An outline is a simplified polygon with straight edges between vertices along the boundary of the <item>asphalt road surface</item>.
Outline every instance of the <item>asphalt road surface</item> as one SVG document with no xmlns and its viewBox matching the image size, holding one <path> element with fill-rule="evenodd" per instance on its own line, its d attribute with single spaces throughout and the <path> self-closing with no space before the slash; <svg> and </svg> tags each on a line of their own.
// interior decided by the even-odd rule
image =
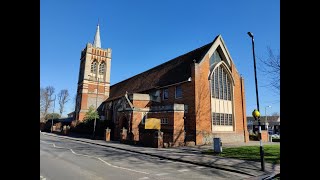
<svg viewBox="0 0 320 180">
<path fill-rule="evenodd" d="M 250 176 L 202 166 L 162 159 L 146 155 L 95 145 L 49 136 L 41 135 L 40 136 L 40 180 L 124 180 L 146 180 L 161 179 L 165 180 L 208 179 L 212 180 L 227 179 L 243 179 L 250 178 Z"/>
</svg>

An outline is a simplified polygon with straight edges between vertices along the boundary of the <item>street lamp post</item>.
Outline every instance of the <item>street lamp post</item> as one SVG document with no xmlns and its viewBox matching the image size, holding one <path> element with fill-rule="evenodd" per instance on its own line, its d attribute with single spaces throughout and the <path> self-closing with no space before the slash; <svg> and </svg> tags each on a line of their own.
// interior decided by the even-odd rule
<svg viewBox="0 0 320 180">
<path fill-rule="evenodd" d="M 271 108 L 270 104 L 269 106 L 266 106 L 265 109 L 265 114 L 266 126 L 267 132 L 268 130 L 268 125 L 267 116 L 268 118 L 267 113 L 267 108 Z"/>
<path fill-rule="evenodd" d="M 51 127 L 51 134 L 53 131 L 53 119 L 55 106 L 56 94 L 54 100 L 54 105 L 53 110 L 51 124 L 52 122 Z"/>
<path fill-rule="evenodd" d="M 250 32 L 248 32 L 248 35 L 251 37 L 252 41 L 253 61 L 254 59 L 254 68 L 255 82 L 256 94 L 257 108 L 258 112 L 260 111 L 259 108 L 259 104 L 258 87 L 257 79 L 256 68 L 255 52 L 254 49 L 254 37 L 252 33 Z M 260 116 L 258 116 L 259 135 L 260 145 L 260 154 L 261 166 L 261 170 L 263 171 L 265 170 L 264 153 L 264 152 L 262 144 L 261 127 Z"/>
<path fill-rule="evenodd" d="M 96 76 L 97 80 L 97 88 L 96 101 L 96 105 L 95 108 L 97 112 L 97 101 L 98 97 L 99 83 L 99 78 L 97 77 Z M 93 137 L 94 139 L 95 137 L 96 123 L 96 115 L 94 121 Z"/>
</svg>

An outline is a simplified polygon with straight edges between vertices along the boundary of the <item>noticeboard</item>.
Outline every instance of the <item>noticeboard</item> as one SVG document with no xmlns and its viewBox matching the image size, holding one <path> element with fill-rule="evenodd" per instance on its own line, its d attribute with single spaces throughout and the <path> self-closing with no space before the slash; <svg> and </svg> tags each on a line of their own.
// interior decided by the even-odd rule
<svg viewBox="0 0 320 180">
<path fill-rule="evenodd" d="M 160 130 L 160 119 L 154 118 L 147 118 L 145 121 L 145 129 L 156 129 Z"/>
</svg>

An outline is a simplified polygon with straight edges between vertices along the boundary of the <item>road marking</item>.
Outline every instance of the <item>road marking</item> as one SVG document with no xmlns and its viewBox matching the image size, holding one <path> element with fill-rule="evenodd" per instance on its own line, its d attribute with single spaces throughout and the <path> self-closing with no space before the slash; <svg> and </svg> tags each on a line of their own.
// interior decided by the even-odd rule
<svg viewBox="0 0 320 180">
<path fill-rule="evenodd" d="M 206 168 L 202 166 L 198 166 L 198 167 L 195 168 L 201 169 Z"/>
<path fill-rule="evenodd" d="M 177 171 L 181 172 L 185 172 L 190 170 L 187 169 L 182 169 Z"/>
<path fill-rule="evenodd" d="M 168 175 L 170 173 L 158 173 L 160 174 L 155 174 L 158 176 Z"/>
<path fill-rule="evenodd" d="M 41 180 L 45 180 L 47 179 L 42 176 L 40 176 L 40 178 Z"/>
<path fill-rule="evenodd" d="M 141 178 L 138 179 L 141 180 L 149 179 L 149 177 L 143 177 Z"/>
<path fill-rule="evenodd" d="M 70 148 L 61 147 L 57 146 L 53 143 L 49 143 L 42 140 L 39 140 L 42 142 L 47 144 L 51 144 L 54 146 L 52 147 L 58 148 L 69 149 L 72 153 L 76 155 L 88 157 L 97 159 L 108 165 L 112 167 L 126 170 L 135 172 L 145 174 L 149 174 L 149 173 L 141 171 L 130 169 L 118 166 L 113 165 L 107 162 L 102 159 L 97 157 L 84 154 L 80 154 L 75 152 Z"/>
<path fill-rule="evenodd" d="M 106 164 L 112 167 L 126 170 L 135 172 L 139 173 L 148 174 L 150 173 L 135 170 L 130 169 L 118 166 L 113 165 L 105 161 L 100 158 L 97 158 Z"/>
</svg>

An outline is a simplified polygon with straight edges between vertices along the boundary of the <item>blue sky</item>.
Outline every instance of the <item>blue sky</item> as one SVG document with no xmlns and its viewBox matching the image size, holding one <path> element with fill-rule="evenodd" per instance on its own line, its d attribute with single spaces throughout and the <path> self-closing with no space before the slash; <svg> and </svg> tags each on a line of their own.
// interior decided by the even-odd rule
<svg viewBox="0 0 320 180">
<path fill-rule="evenodd" d="M 134 0 L 96 0 L 92 1 L 78 0 L 40 0 L 40 86 L 44 87 L 50 85 L 55 87 L 57 93 L 62 89 L 68 89 L 72 97 L 76 95 L 81 50 L 85 47 L 87 42 L 93 42 L 98 18 L 100 19 L 100 32 L 102 48 L 112 48 L 111 85 L 112 85 L 208 43 L 212 41 L 217 35 L 221 34 L 239 72 L 245 79 L 246 102 L 247 116 L 251 114 L 256 105 L 252 49 L 251 39 L 247 34 L 248 30 L 254 34 L 255 42 L 255 51 L 257 59 L 257 68 L 261 65 L 257 58 L 266 58 L 268 45 L 274 52 L 280 52 L 280 2 L 276 0 L 261 1 L 251 0 L 238 1 L 234 0 L 215 1 L 209 0 Z M 266 106 L 273 106 L 267 109 L 267 114 L 280 111 L 280 96 L 267 86 L 269 80 L 257 69 L 260 110 L 264 116 Z M 67 104 L 65 114 L 74 110 L 73 97 Z M 59 110 L 56 102 L 56 112 Z"/>
</svg>

